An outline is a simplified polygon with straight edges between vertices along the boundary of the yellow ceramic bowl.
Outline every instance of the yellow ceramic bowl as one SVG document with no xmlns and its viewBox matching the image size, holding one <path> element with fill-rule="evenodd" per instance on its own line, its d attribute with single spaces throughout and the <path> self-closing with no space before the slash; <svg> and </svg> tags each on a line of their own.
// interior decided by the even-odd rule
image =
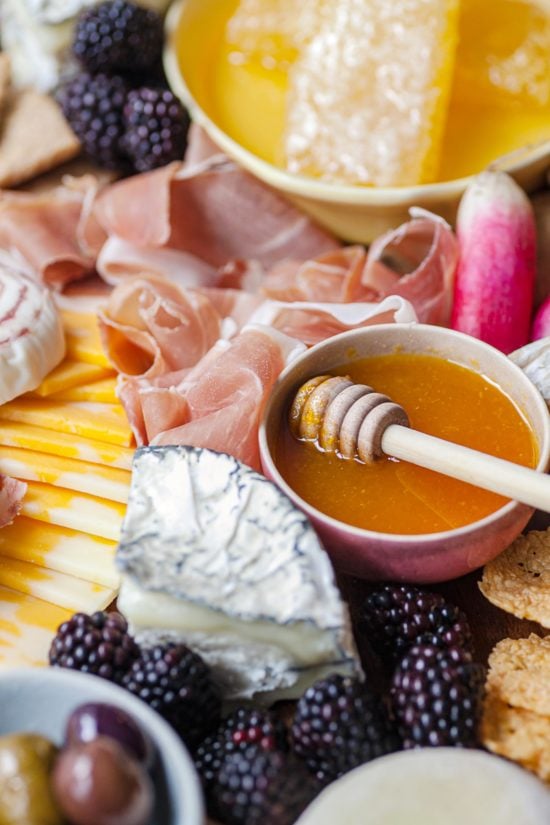
<svg viewBox="0 0 550 825">
<path fill-rule="evenodd" d="M 453 223 L 460 198 L 471 178 L 467 177 L 451 181 L 407 187 L 361 187 L 332 184 L 287 173 L 254 155 L 231 138 L 208 116 L 189 89 L 185 65 L 199 66 L 209 60 L 209 50 L 206 44 L 210 32 L 209 22 L 218 0 L 178 0 L 170 9 L 166 23 L 167 34 L 164 61 L 167 76 L 173 90 L 189 109 L 193 118 L 226 153 L 258 178 L 283 193 L 302 209 L 342 239 L 350 241 L 369 243 L 383 232 L 408 220 L 410 206 L 418 206 L 431 210 Z M 550 140 L 514 153 L 499 163 L 499 167 L 510 172 L 527 191 L 532 191 L 541 185 L 550 163 Z M 186 44 L 185 62 L 178 58 L 177 41 L 181 38 Z M 185 41 L 185 31 L 193 32 L 193 36 Z"/>
</svg>

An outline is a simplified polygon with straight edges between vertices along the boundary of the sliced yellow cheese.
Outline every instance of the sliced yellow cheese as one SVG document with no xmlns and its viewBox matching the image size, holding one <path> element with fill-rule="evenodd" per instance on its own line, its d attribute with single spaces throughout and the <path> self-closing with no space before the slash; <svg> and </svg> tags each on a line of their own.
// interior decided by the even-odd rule
<svg viewBox="0 0 550 825">
<path fill-rule="evenodd" d="M 131 446 L 133 442 L 132 432 L 123 409 L 120 405 L 85 402 L 65 403 L 39 399 L 21 398 L 0 406 L 0 419 L 25 423 L 124 446 Z"/>
<path fill-rule="evenodd" d="M 131 469 L 134 452 L 132 448 L 71 435 L 66 433 L 22 423 L 4 421 L 0 426 L 0 445 L 16 447 L 77 459 L 87 462 L 95 463 L 127 470 Z"/>
<path fill-rule="evenodd" d="M 57 393 L 50 398 L 55 401 L 74 402 L 87 401 L 114 404 L 120 403 L 116 393 L 116 378 L 106 378 L 87 384 L 83 384 Z"/>
<path fill-rule="evenodd" d="M 62 310 L 61 314 L 66 337 L 66 356 L 71 359 L 106 367 L 112 367 L 103 349 L 96 316 L 92 314 L 79 313 L 67 310 Z"/>
<path fill-rule="evenodd" d="M 69 458 L 12 447 L 0 446 L 0 472 L 27 481 L 37 481 L 123 503 L 127 501 L 131 475 L 128 471 L 85 462 Z"/>
<path fill-rule="evenodd" d="M 21 514 L 45 522 L 69 528 L 116 541 L 118 541 L 122 522 L 126 508 L 124 504 L 89 495 L 81 494 L 65 489 L 35 482 L 28 482 L 27 492 L 22 503 Z"/>
<path fill-rule="evenodd" d="M 0 556 L 27 562 L 113 588 L 119 586 L 119 576 L 114 564 L 116 542 L 59 526 L 46 524 L 20 515 L 12 524 L 0 530 Z"/>
<path fill-rule="evenodd" d="M 47 664 L 49 647 L 58 627 L 72 616 L 73 611 L 37 599 L 29 595 L 0 586 L 0 666 L 6 667 L 25 666 L 42 666 Z"/>
<path fill-rule="evenodd" d="M 89 582 L 79 578 L 43 568 L 27 562 L 6 558 L 0 558 L 0 584 L 11 589 L 34 596 L 34 597 L 75 612 L 79 611 L 90 613 L 103 609 L 111 603 L 116 595 L 116 591 L 112 588 Z"/>
<path fill-rule="evenodd" d="M 87 383 L 113 376 L 114 371 L 98 365 L 69 360 L 66 359 L 49 373 L 39 386 L 34 390 L 34 394 L 43 397 Z"/>
</svg>

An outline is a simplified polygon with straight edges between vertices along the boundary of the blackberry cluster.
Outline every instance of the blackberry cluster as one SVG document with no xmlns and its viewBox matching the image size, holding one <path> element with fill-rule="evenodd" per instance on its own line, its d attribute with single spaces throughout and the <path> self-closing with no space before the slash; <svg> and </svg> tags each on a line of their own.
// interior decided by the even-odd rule
<svg viewBox="0 0 550 825">
<path fill-rule="evenodd" d="M 332 781 L 361 764 L 398 749 L 399 743 L 381 701 L 365 684 L 359 681 L 336 674 L 317 682 L 307 690 L 298 702 L 291 730 L 292 744 L 297 755 L 304 759 L 308 767 L 320 783 L 325 784 Z"/>
<path fill-rule="evenodd" d="M 123 110 L 129 89 L 127 81 L 116 75 L 112 76 L 101 73 L 94 75 L 87 72 L 82 72 L 62 85 L 58 91 L 57 98 L 64 114 L 87 154 L 105 168 L 122 170 L 129 164 L 121 148 L 121 142 L 125 131 L 123 115 Z"/>
<path fill-rule="evenodd" d="M 81 12 L 77 22 L 72 50 L 83 68 L 79 74 L 66 80 L 59 88 L 57 98 L 66 118 L 80 140 L 88 156 L 102 166 L 125 173 L 149 171 L 173 161 L 182 159 L 185 151 L 189 121 L 188 114 L 177 98 L 167 89 L 161 66 L 163 38 L 163 23 L 160 15 L 126 0 L 108 0 Z"/>
<path fill-rule="evenodd" d="M 126 621 L 119 613 L 97 612 L 90 616 L 79 612 L 60 626 L 51 644 L 49 655 L 50 664 L 97 675 L 125 687 L 153 708 L 172 724 L 189 747 L 194 747 L 219 723 L 221 700 L 211 678 L 210 670 L 200 656 L 183 645 L 169 643 L 142 650 L 129 633 Z"/>
<path fill-rule="evenodd" d="M 77 60 L 91 72 L 121 72 L 146 71 L 155 67 L 161 57 L 163 42 L 163 25 L 161 17 L 153 11 L 125 0 L 109 0 L 82 11 L 77 20 L 73 43 L 73 53 Z"/>
<path fill-rule="evenodd" d="M 182 158 L 185 150 L 189 120 L 187 113 L 177 98 L 167 89 L 140 88 L 129 92 L 124 108 L 123 117 L 125 130 L 121 145 L 137 172 L 146 172 L 168 163 Z"/>
<path fill-rule="evenodd" d="M 120 613 L 97 612 L 91 615 L 77 613 L 59 627 L 50 647 L 49 654 L 49 663 L 53 666 L 62 667 L 96 675 L 119 684 L 127 671 L 139 655 L 139 649 L 133 638 L 128 632 L 128 624 Z"/>
<path fill-rule="evenodd" d="M 211 791 L 211 807 L 216 817 L 227 825 L 292 825 L 320 790 L 304 765 L 292 756 L 276 751 L 263 750 L 256 746 L 250 745 L 227 756 L 218 773 L 216 782 Z"/>
<path fill-rule="evenodd" d="M 222 764 L 229 754 L 243 750 L 252 744 L 263 751 L 274 751 L 287 752 L 289 748 L 286 726 L 273 712 L 243 707 L 235 710 L 231 715 L 224 719 L 213 733 L 201 742 L 194 755 L 195 764 L 208 798 L 208 791 L 215 781 Z"/>
<path fill-rule="evenodd" d="M 123 677 L 122 685 L 153 708 L 175 728 L 188 747 L 193 748 L 218 724 L 221 710 L 221 698 L 211 679 L 210 670 L 200 656 L 183 645 L 170 642 L 143 650 Z"/>
<path fill-rule="evenodd" d="M 437 645 L 421 644 L 412 647 L 401 660 L 393 675 L 390 692 L 392 710 L 397 723 L 398 731 L 405 749 L 429 746 L 446 746 L 475 747 L 478 743 L 478 728 L 481 712 L 485 674 L 485 667 L 474 663 L 458 647 L 443 648 Z"/>
<path fill-rule="evenodd" d="M 384 657 L 394 662 L 415 644 L 428 644 L 446 647 L 458 647 L 467 652 L 471 652 L 472 644 L 471 633 L 466 616 L 460 609 L 449 603 L 441 595 L 410 585 L 384 584 L 374 590 L 366 599 L 363 610 L 363 622 L 368 634 L 368 639 L 374 650 Z"/>
</svg>

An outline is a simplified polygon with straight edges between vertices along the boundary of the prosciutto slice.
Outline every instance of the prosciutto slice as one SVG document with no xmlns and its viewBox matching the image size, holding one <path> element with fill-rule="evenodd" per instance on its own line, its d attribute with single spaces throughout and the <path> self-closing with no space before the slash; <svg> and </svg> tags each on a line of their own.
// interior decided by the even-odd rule
<svg viewBox="0 0 550 825">
<path fill-rule="evenodd" d="M 379 303 L 349 303 L 281 302 L 233 289 L 186 290 L 162 279 L 150 277 L 136 279 L 117 286 L 100 318 L 107 351 L 121 373 L 118 392 L 127 414 L 138 444 L 187 444 L 227 451 L 259 470 L 257 427 L 267 396 L 282 367 L 311 344 L 344 330 L 376 322 L 414 322 L 417 316 L 410 304 L 399 296 L 392 296 Z M 201 338 L 198 331 L 202 325 L 208 330 L 208 318 L 211 323 L 209 334 Z"/>
<path fill-rule="evenodd" d="M 129 375 L 142 375 L 150 378 L 193 366 L 202 358 L 220 336 L 222 319 L 209 299 L 197 291 L 180 289 L 177 285 L 163 279 L 150 278 L 134 278 L 122 284 L 113 291 L 106 310 L 99 312 L 100 329 L 104 343 L 112 361 L 119 372 Z"/>
<path fill-rule="evenodd" d="M 105 234 L 93 216 L 93 204 L 97 191 L 97 183 L 91 175 L 79 181 L 68 179 L 66 184 L 49 193 L 0 192 L 0 249 L 24 262 L 25 268 L 45 283 L 59 289 L 69 282 L 92 272 L 94 268 L 96 255 L 105 239 Z"/>
<path fill-rule="evenodd" d="M 369 289 L 379 299 L 390 294 L 397 294 L 407 299 L 415 308 L 419 322 L 443 325 L 449 324 L 452 300 L 454 278 L 458 261 L 458 243 L 449 225 L 441 218 L 423 210 L 412 209 L 413 219 L 374 241 L 370 248 L 362 279 L 363 287 Z"/>
<path fill-rule="evenodd" d="M 20 481 L 0 474 L 0 528 L 5 526 L 11 523 L 20 511 L 22 500 L 25 494 L 27 487 L 26 483 Z"/>
<path fill-rule="evenodd" d="M 258 438 L 259 421 L 269 392 L 285 364 L 287 351 L 296 352 L 296 343 L 267 328 L 246 327 L 228 346 L 220 346 L 205 366 L 201 364 L 193 377 L 188 376 L 183 385 L 188 412 L 188 420 L 180 426 L 162 432 L 152 439 L 154 444 L 185 444 L 228 452 L 249 466 L 260 469 Z"/>
<path fill-rule="evenodd" d="M 267 267 L 287 257 L 307 259 L 339 246 L 334 237 L 320 228 L 277 193 L 257 180 L 222 154 L 215 154 L 197 162 L 174 163 L 153 172 L 136 176 L 112 185 L 99 196 L 96 206 L 96 215 L 107 233 L 149 253 L 151 249 L 185 252 L 212 267 L 219 268 L 234 259 L 252 259 Z M 103 258 L 99 271 L 107 275 Z M 114 261 L 110 258 L 107 264 L 112 272 Z"/>
</svg>

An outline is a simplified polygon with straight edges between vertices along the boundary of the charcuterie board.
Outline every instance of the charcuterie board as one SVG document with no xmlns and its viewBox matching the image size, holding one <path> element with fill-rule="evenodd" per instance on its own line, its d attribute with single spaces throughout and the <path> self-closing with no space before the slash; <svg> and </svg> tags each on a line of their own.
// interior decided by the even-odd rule
<svg viewBox="0 0 550 825">
<path fill-rule="evenodd" d="M 397 775 L 391 759 L 402 759 L 413 807 L 441 803 L 418 792 L 427 769 L 415 753 L 441 748 L 442 763 L 475 784 L 474 759 L 487 759 L 488 771 L 511 770 L 509 816 L 524 792 L 534 801 L 532 825 L 542 825 L 550 799 L 550 636 L 550 516 L 519 496 L 450 465 L 470 448 L 482 463 L 513 462 L 529 477 L 544 478 L 550 459 L 550 297 L 548 293 L 550 128 L 545 43 L 550 47 L 550 11 L 537 0 L 521 5 L 521 32 L 510 25 L 516 0 L 506 0 L 496 41 L 474 44 L 471 33 L 493 14 L 495 0 L 396 4 L 364 3 L 351 14 L 352 0 L 305 0 L 298 14 L 288 14 L 290 0 L 225 0 L 221 3 L 73 0 L 70 9 L 53 0 L 0 0 L 3 25 L 0 59 L 0 274 L 0 452 L 0 668 L 78 669 L 122 687 L 165 717 L 191 755 L 211 823 L 327 825 L 333 798 L 345 800 L 355 772 L 365 772 L 364 791 Z M 482 122 L 478 142 L 466 141 L 471 119 L 487 108 L 497 120 Z M 455 814 L 477 825 L 465 794 Z M 76 825 L 89 825 L 68 810 L 69 791 L 57 806 Z M 432 57 L 424 66 L 412 66 L 410 48 Z M 370 789 L 349 815 L 383 795 Z M 426 454 L 437 440 L 441 471 Z M 128 825 L 151 825 L 139 811 Z M 417 434 L 410 456 L 398 451 Z"/>
</svg>

